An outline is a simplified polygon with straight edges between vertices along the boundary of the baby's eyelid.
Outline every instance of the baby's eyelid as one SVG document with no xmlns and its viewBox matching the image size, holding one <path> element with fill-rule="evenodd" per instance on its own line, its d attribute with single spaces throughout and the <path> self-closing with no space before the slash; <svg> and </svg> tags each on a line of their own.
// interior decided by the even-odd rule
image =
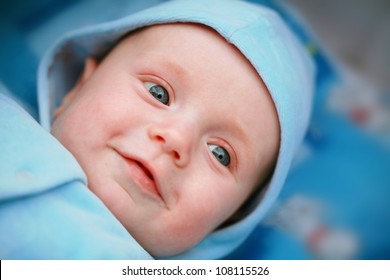
<svg viewBox="0 0 390 280">
<path fill-rule="evenodd" d="M 230 160 L 230 165 L 228 167 L 229 171 L 230 169 L 232 173 L 233 172 L 236 170 L 237 166 L 237 156 L 234 149 L 228 144 L 226 144 L 228 145 L 223 147 L 228 151 L 228 152 L 230 156 L 231 162 Z"/>
<path fill-rule="evenodd" d="M 225 141 L 220 139 L 217 140 L 214 140 L 207 143 L 209 145 L 221 146 L 222 147 L 227 151 L 230 157 L 230 162 L 228 166 L 223 166 L 221 163 L 217 162 L 218 164 L 234 173 L 237 168 L 237 156 L 232 146 Z M 211 150 L 209 150 L 211 155 L 214 157 Z"/>
<path fill-rule="evenodd" d="M 167 92 L 169 96 L 169 101 L 170 99 L 168 106 L 175 100 L 175 93 L 172 86 L 165 80 L 155 75 L 146 74 L 142 74 L 140 77 L 140 79 L 143 83 L 147 83 L 147 82 L 156 84 L 162 86 Z"/>
</svg>

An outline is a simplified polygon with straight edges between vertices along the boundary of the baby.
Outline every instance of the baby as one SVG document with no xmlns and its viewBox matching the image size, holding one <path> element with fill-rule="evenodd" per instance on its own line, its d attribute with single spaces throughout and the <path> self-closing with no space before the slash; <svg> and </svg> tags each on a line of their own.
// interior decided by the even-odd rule
<svg viewBox="0 0 390 280">
<path fill-rule="evenodd" d="M 237 1 L 172 1 L 120 20 L 86 29 L 63 37 L 47 54 L 40 68 L 39 94 L 41 123 L 76 159 L 86 176 L 88 189 L 97 196 L 143 249 L 155 257 L 204 258 L 221 257 L 237 247 L 253 229 L 273 203 L 285 178 L 294 153 L 303 137 L 309 119 L 313 76 L 312 65 L 304 50 L 276 14 L 268 9 Z"/>
<path fill-rule="evenodd" d="M 118 44 L 99 65 L 92 59 L 87 60 L 84 72 L 75 88 L 57 112 L 58 116 L 52 127 L 52 133 L 76 158 L 87 175 L 89 188 L 98 196 L 141 245 L 154 255 L 159 256 L 173 255 L 188 249 L 229 218 L 249 196 L 258 184 L 264 183 L 275 163 L 279 144 L 279 126 L 276 112 L 266 88 L 254 69 L 241 53 L 210 28 L 195 24 L 177 23 L 147 27 L 127 37 Z"/>
</svg>

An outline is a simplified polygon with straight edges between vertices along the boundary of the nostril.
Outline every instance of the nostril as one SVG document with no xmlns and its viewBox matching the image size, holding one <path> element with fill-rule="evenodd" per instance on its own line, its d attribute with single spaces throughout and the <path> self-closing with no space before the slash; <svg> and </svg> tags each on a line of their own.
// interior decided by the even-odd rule
<svg viewBox="0 0 390 280">
<path fill-rule="evenodd" d="M 180 154 L 178 152 L 174 151 L 172 153 L 174 158 L 177 160 L 180 160 Z"/>
<path fill-rule="evenodd" d="M 156 136 L 156 140 L 161 142 L 165 142 L 164 138 L 158 135 Z"/>
</svg>

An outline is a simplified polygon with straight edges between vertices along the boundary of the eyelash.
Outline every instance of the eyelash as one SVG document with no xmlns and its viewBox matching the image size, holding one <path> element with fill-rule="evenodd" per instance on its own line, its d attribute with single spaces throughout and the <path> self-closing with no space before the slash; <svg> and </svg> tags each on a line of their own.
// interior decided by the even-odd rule
<svg viewBox="0 0 390 280">
<path fill-rule="evenodd" d="M 233 172 L 236 167 L 237 163 L 236 155 L 233 149 L 228 145 L 224 143 L 220 143 L 223 141 L 218 139 L 217 140 L 209 142 L 207 142 L 207 146 L 206 148 L 213 162 L 216 162 L 219 167 L 225 168 Z M 230 162 L 228 166 L 223 165 L 222 163 L 218 161 L 218 159 L 214 156 L 212 152 L 209 148 L 208 145 L 214 145 L 219 146 L 225 149 L 229 155 L 230 159 Z"/>
<path fill-rule="evenodd" d="M 150 93 L 148 89 L 145 84 L 148 83 L 152 83 L 162 87 L 165 90 L 168 95 L 169 100 L 168 104 L 164 104 L 160 102 L 158 102 L 162 105 L 166 106 L 170 106 L 172 103 L 174 99 L 175 95 L 173 90 L 169 83 L 168 83 L 164 80 L 155 76 L 149 75 L 141 75 L 140 79 L 143 84 L 143 85 L 148 92 Z M 158 101 L 155 97 L 152 98 L 156 99 Z"/>
<path fill-rule="evenodd" d="M 170 96 L 167 90 L 162 86 L 158 84 L 150 82 L 145 82 L 144 85 L 152 96 L 158 101 L 163 104 L 167 106 L 169 106 L 170 102 Z"/>
</svg>

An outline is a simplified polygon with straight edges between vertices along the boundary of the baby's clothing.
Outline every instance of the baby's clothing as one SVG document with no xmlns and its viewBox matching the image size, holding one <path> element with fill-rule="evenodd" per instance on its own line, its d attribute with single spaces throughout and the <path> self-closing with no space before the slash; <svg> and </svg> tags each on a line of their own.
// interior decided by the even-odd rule
<svg viewBox="0 0 390 280">
<path fill-rule="evenodd" d="M 71 154 L 50 134 L 46 131 L 28 114 L 12 100 L 0 93 L 0 212 L 0 259 L 151 259 L 150 255 L 139 245 L 96 196 L 87 188 L 85 174 Z"/>
</svg>

